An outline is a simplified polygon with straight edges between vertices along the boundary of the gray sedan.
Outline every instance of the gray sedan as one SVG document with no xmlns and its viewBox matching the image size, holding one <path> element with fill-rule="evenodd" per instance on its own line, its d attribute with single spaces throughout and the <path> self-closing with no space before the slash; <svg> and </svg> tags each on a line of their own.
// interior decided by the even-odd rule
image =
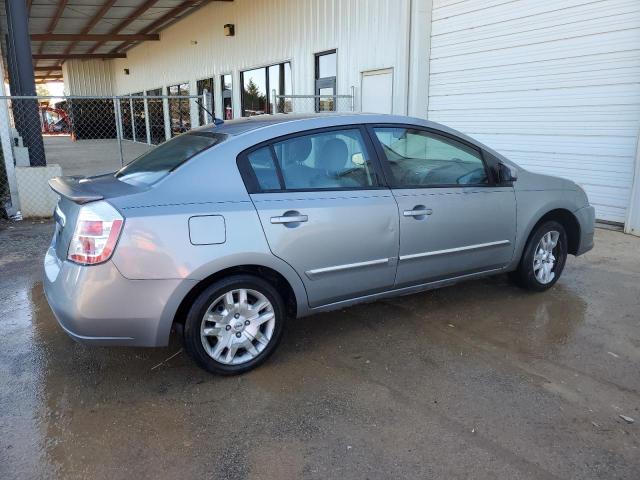
<svg viewBox="0 0 640 480">
<path fill-rule="evenodd" d="M 529 290 L 543 291 L 553 286 L 562 273 L 568 254 L 580 255 L 593 247 L 594 213 L 583 190 L 571 181 L 528 172 L 481 143 L 442 125 L 405 116 L 353 115 L 263 116 L 204 127 L 179 136 L 158 147 L 113 174 L 87 178 L 60 177 L 49 183 L 61 197 L 55 212 L 55 233 L 45 259 L 44 292 L 62 328 L 77 341 L 101 345 L 166 346 L 172 327 L 182 332 L 186 350 L 200 366 L 221 375 L 245 372 L 263 362 L 276 349 L 286 320 L 388 297 L 412 293 L 486 275 L 508 273 L 517 284 Z"/>
</svg>

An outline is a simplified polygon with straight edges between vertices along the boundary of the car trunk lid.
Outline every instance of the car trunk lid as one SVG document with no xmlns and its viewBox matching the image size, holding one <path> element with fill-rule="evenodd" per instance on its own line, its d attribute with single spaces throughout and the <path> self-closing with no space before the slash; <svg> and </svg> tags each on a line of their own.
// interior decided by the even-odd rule
<svg viewBox="0 0 640 480">
<path fill-rule="evenodd" d="M 118 180 L 113 174 L 90 177 L 69 176 L 65 177 L 55 177 L 49 181 L 49 185 L 60 197 L 54 213 L 55 225 L 55 231 L 52 243 L 59 259 L 65 260 L 74 231 L 78 215 L 82 205 L 92 202 L 111 199 L 140 192 L 148 188 L 143 186 L 132 185 Z"/>
</svg>

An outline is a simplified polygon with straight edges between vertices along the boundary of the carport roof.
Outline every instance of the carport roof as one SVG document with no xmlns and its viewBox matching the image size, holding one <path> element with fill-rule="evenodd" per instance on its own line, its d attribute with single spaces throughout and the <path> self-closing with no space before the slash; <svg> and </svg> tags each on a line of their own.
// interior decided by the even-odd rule
<svg viewBox="0 0 640 480">
<path fill-rule="evenodd" d="M 53 78 L 60 75 L 61 66 L 64 60 L 78 54 L 92 55 L 88 58 L 111 58 L 125 55 L 127 50 L 141 41 L 157 39 L 157 33 L 179 19 L 188 15 L 198 8 L 212 1 L 234 1 L 232 0 L 25 0 L 29 17 L 29 32 L 31 36 L 31 46 L 36 68 L 36 78 Z M 7 23 L 5 7 L 5 0 L 0 0 L 0 25 L 3 33 L 7 33 Z M 114 35 L 136 35 L 136 37 L 114 37 Z"/>
</svg>

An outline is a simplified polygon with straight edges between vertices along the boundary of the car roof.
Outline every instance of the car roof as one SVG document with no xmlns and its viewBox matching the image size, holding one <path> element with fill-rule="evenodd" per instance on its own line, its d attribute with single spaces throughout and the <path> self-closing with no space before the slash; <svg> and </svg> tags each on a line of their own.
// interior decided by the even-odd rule
<svg viewBox="0 0 640 480">
<path fill-rule="evenodd" d="M 211 124 L 193 130 L 224 134 L 232 136 L 238 136 L 260 130 L 266 134 L 275 128 L 278 135 L 313 129 L 347 125 L 372 123 L 377 124 L 398 124 L 422 126 L 450 134 L 489 152 L 498 158 L 506 160 L 504 156 L 478 141 L 454 129 L 439 123 L 419 118 L 400 115 L 364 113 L 350 112 L 346 113 L 332 112 L 328 113 L 288 114 L 268 114 L 229 120 L 217 125 Z M 286 126 L 290 128 L 277 128 Z"/>
<path fill-rule="evenodd" d="M 209 124 L 197 129 L 199 131 L 218 133 L 223 133 L 229 135 L 238 135 L 252 131 L 260 128 L 304 120 L 337 117 L 342 118 L 348 116 L 360 117 L 360 114 L 349 113 L 347 114 L 335 113 L 330 113 L 289 114 L 259 115 L 231 120 L 227 120 L 220 124 Z"/>
<path fill-rule="evenodd" d="M 209 124 L 195 130 L 216 133 L 221 133 L 236 136 L 262 128 L 295 123 L 304 124 L 304 129 L 311 129 L 317 127 L 326 127 L 335 121 L 335 125 L 371 123 L 397 123 L 430 125 L 434 128 L 447 130 L 448 128 L 439 124 L 421 119 L 398 115 L 363 113 L 355 113 L 351 112 L 345 113 L 332 112 L 324 113 L 259 115 L 229 120 L 219 124 Z"/>
</svg>

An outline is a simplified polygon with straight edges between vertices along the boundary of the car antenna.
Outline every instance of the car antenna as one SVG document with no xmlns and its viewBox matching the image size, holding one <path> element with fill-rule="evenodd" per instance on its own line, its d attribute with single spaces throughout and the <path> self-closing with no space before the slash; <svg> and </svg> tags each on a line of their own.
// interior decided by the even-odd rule
<svg viewBox="0 0 640 480">
<path fill-rule="evenodd" d="M 216 117 L 213 113 L 206 108 L 204 106 L 201 100 L 199 98 L 195 100 L 197 101 L 196 102 L 200 108 L 206 112 L 213 120 L 213 125 L 218 126 L 224 124 L 224 120 Z"/>
</svg>

